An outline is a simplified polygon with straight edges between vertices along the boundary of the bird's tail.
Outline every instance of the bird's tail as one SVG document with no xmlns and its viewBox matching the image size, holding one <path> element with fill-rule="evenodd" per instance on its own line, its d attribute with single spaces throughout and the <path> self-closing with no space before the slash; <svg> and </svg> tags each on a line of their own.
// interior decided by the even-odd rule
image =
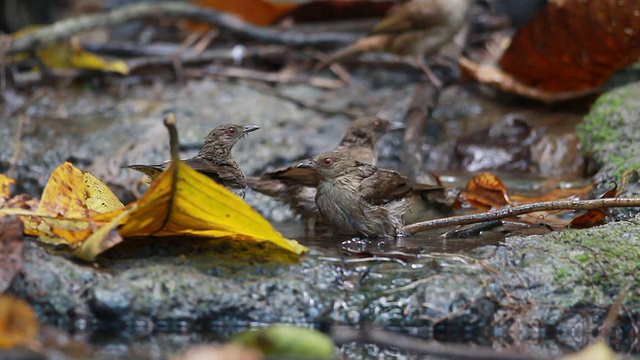
<svg viewBox="0 0 640 360">
<path fill-rule="evenodd" d="M 161 167 L 153 165 L 128 165 L 124 168 L 129 168 L 137 171 L 144 174 L 153 179 L 154 178 L 158 176 L 158 174 L 162 172 L 163 170 Z"/>
<path fill-rule="evenodd" d="M 389 217 L 396 231 L 396 235 L 402 235 L 401 230 L 404 225 L 404 214 L 409 210 L 410 204 L 407 200 L 403 198 L 401 199 L 390 202 L 386 205 L 386 209 L 390 216 Z"/>
<path fill-rule="evenodd" d="M 264 177 L 254 176 L 250 176 L 246 178 L 248 187 L 255 191 L 271 197 L 280 197 L 286 190 L 286 184 L 282 181 L 270 179 Z"/>
</svg>

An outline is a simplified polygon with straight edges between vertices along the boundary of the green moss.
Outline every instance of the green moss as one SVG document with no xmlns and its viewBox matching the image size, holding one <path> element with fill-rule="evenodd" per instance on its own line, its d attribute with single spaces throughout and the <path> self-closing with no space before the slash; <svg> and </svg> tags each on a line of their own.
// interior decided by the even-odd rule
<svg viewBox="0 0 640 360">
<path fill-rule="evenodd" d="M 640 84 L 634 83 L 608 92 L 601 96 L 593 105 L 590 112 L 576 130 L 584 151 L 592 156 L 603 168 L 602 172 L 607 174 L 606 178 L 613 179 L 619 179 L 626 170 L 640 168 L 640 146 L 638 145 L 640 137 L 640 127 L 637 126 L 640 115 Z"/>
<path fill-rule="evenodd" d="M 631 222 L 613 224 L 581 231 L 563 231 L 550 235 L 556 240 L 575 249 L 567 257 L 578 267 L 577 271 L 572 271 L 562 265 L 557 265 L 556 276 L 556 281 L 560 284 L 567 281 L 568 274 L 575 274 L 572 280 L 585 284 L 591 288 L 587 292 L 588 298 L 583 299 L 586 303 L 614 296 L 630 286 L 635 289 L 640 288 L 640 280 L 635 276 L 640 268 L 640 228 Z M 627 301 L 636 302 L 640 301 L 640 292 L 633 291 L 627 295 Z"/>
<path fill-rule="evenodd" d="M 576 260 L 580 262 L 583 263 L 590 260 L 590 256 L 586 254 L 582 254 L 575 257 L 575 261 Z"/>
</svg>

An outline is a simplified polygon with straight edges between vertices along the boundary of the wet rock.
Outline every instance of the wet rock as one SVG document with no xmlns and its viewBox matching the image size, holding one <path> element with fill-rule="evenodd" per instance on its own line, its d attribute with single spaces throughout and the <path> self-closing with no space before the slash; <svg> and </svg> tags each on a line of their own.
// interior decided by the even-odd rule
<svg viewBox="0 0 640 360">
<path fill-rule="evenodd" d="M 640 83 L 634 83 L 613 90 L 604 94 L 595 102 L 590 111 L 578 128 L 578 132 L 583 151 L 592 156 L 600 168 L 594 179 L 597 185 L 595 194 L 602 194 L 610 188 L 610 183 L 615 182 L 619 188 L 618 197 L 635 197 L 640 196 L 640 187 L 638 171 L 640 160 L 640 128 L 637 121 L 640 116 Z M 639 212 L 640 208 L 622 208 L 610 210 L 614 217 L 628 218 Z"/>
<path fill-rule="evenodd" d="M 42 319 L 53 319 L 57 322 L 61 322 L 70 326 L 74 318 L 94 317 L 87 303 L 87 292 L 94 287 L 108 279 L 112 275 L 97 270 L 85 265 L 80 265 L 61 256 L 53 255 L 32 241 L 26 241 L 24 249 L 24 260 L 22 268 L 16 279 L 12 283 L 11 290 L 34 305 Z"/>
<path fill-rule="evenodd" d="M 187 244 L 182 240 L 155 241 L 156 245 L 123 250 L 124 258 L 113 252 L 100 261 L 100 271 L 48 253 L 38 246 L 30 243 L 25 249 L 25 268 L 12 287 L 13 291 L 37 305 L 41 314 L 65 318 L 80 315 L 109 322 L 146 318 L 155 323 L 187 322 L 189 327 L 241 326 L 248 323 L 311 323 L 366 324 L 393 329 L 421 329 L 422 335 L 444 337 L 454 334 L 494 336 L 499 333 L 521 339 L 530 339 L 558 326 L 557 339 L 576 342 L 574 323 L 581 321 L 583 329 L 578 348 L 587 344 L 597 332 L 604 309 L 612 305 L 624 291 L 629 316 L 638 317 L 636 304 L 640 301 L 640 278 L 636 277 L 640 256 L 640 229 L 632 222 L 610 224 L 582 231 L 564 231 L 538 236 L 508 238 L 503 246 L 487 246 L 461 254 L 423 254 L 405 264 L 384 261 L 347 264 L 330 258 L 320 258 L 315 251 L 294 263 L 264 247 L 264 255 L 254 258 L 252 247 L 233 243 Z M 241 254 L 233 259 L 228 254 Z"/>
<path fill-rule="evenodd" d="M 468 137 L 459 140 L 455 147 L 455 154 L 461 168 L 470 172 L 475 172 L 491 170 L 514 171 L 528 171 L 531 165 L 531 155 L 530 146 L 537 135 L 526 121 L 518 117 L 511 116 L 493 125 L 489 128 L 475 133 Z"/>
</svg>

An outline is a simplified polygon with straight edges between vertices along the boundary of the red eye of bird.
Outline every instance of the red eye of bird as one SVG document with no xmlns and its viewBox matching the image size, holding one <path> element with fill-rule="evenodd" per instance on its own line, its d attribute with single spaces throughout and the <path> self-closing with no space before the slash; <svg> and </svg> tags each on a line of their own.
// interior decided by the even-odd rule
<svg viewBox="0 0 640 360">
<path fill-rule="evenodd" d="M 332 164 L 332 162 L 331 158 L 325 158 L 324 160 L 324 164 L 328 166 Z"/>
<path fill-rule="evenodd" d="M 379 121 L 375 121 L 373 124 L 374 129 L 379 129 L 381 125 Z"/>
<path fill-rule="evenodd" d="M 236 132 L 236 131 L 235 127 L 231 127 L 227 128 L 227 133 L 231 135 L 235 134 Z"/>
</svg>

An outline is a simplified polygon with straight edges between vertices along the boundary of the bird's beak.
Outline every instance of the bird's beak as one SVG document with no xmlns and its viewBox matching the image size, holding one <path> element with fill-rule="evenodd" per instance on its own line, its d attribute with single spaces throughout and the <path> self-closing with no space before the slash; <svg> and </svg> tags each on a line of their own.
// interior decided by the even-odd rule
<svg viewBox="0 0 640 360">
<path fill-rule="evenodd" d="M 314 163 L 310 160 L 302 162 L 296 165 L 296 168 L 315 168 L 315 167 Z"/>
<path fill-rule="evenodd" d="M 244 134 L 246 134 L 250 132 L 256 131 L 256 130 L 260 129 L 260 126 L 254 125 L 246 125 L 248 126 L 244 126 L 243 131 Z"/>
<path fill-rule="evenodd" d="M 406 127 L 404 123 L 395 121 L 392 121 L 389 126 L 388 131 L 400 130 L 404 130 Z"/>
</svg>

